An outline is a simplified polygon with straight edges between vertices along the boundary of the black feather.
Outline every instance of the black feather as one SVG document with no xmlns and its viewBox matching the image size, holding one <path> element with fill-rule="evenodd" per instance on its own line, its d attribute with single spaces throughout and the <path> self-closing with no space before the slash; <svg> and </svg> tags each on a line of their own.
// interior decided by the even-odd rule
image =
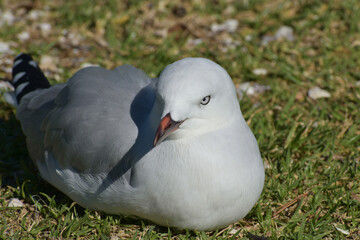
<svg viewBox="0 0 360 240">
<path fill-rule="evenodd" d="M 11 82 L 15 89 L 16 93 L 16 97 L 19 104 L 21 99 L 21 98 L 28 93 L 33 91 L 37 89 L 49 88 L 50 84 L 49 82 L 41 70 L 38 65 L 32 58 L 30 55 L 21 53 L 23 54 L 18 55 L 14 60 L 14 66 L 12 72 L 13 81 Z M 19 93 L 16 89 L 21 85 L 22 87 L 24 83 L 28 83 Z M 17 75 L 18 75 L 18 79 L 15 79 Z"/>
</svg>

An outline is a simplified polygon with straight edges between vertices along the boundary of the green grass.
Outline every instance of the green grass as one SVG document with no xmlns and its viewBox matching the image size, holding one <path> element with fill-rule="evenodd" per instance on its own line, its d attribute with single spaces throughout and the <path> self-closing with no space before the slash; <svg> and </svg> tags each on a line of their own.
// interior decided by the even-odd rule
<svg viewBox="0 0 360 240">
<path fill-rule="evenodd" d="M 67 238 L 92 239 L 128 238 L 207 239 L 248 238 L 247 232 L 272 239 L 360 239 L 360 233 L 360 62 L 360 2 L 354 0 L 310 1 L 235 1 L 231 4 L 224 0 L 207 2 L 203 0 L 183 2 L 177 1 L 163 1 L 156 3 L 145 1 L 128 1 L 121 4 L 114 0 L 102 1 L 52 1 L 40 0 L 28 6 L 28 10 L 42 10 L 45 14 L 35 21 L 26 19 L 27 13 L 19 9 L 17 2 L 0 1 L 0 10 L 10 10 L 18 19 L 10 26 L 2 25 L 0 32 L 0 42 L 10 42 L 13 53 L 1 54 L 0 78 L 12 78 L 4 69 L 11 66 L 10 60 L 19 52 L 30 52 L 38 61 L 42 55 L 49 55 L 57 59 L 56 71 L 45 71 L 54 84 L 57 78 L 65 80 L 80 68 L 82 61 L 95 63 L 107 68 L 112 68 L 122 64 L 131 64 L 142 69 L 152 77 L 156 77 L 166 65 L 176 60 L 190 56 L 205 57 L 214 60 L 227 69 L 235 83 L 250 81 L 271 86 L 271 90 L 255 97 L 247 96 L 240 103 L 245 118 L 256 136 L 266 167 L 266 180 L 262 196 L 251 212 L 242 220 L 226 229 L 215 232 L 192 232 L 158 227 L 147 221 L 107 215 L 84 209 L 42 180 L 38 175 L 27 153 L 24 136 L 14 116 L 15 110 L 0 98 L 0 239 Z M 271 42 L 266 46 L 260 45 L 263 35 L 273 35 L 282 24 L 293 28 L 296 39 L 292 41 L 283 40 Z M 236 32 L 210 35 L 210 23 L 221 23 L 230 18 L 236 19 L 240 22 Z M 307 91 L 316 85 L 328 91 L 332 97 L 313 100 L 307 96 Z M 7 208 L 7 202 L 15 196 L 24 202 L 24 208 Z M 225 52 L 221 50 L 224 40 L 229 39 L 240 42 L 238 46 Z M 53 24 L 50 33 L 43 35 L 36 25 L 39 21 Z M 73 43 L 63 33 L 64 29 L 81 37 L 80 43 Z M 183 6 L 186 10 L 185 17 L 176 17 L 171 10 L 176 6 Z M 23 31 L 31 32 L 31 39 L 21 42 L 16 35 Z M 265 68 L 269 72 L 265 77 L 253 74 L 254 68 Z M 188 40 L 200 38 L 204 41 L 198 45 L 189 45 Z M 343 233 L 336 228 L 347 230 L 349 234 Z"/>
</svg>

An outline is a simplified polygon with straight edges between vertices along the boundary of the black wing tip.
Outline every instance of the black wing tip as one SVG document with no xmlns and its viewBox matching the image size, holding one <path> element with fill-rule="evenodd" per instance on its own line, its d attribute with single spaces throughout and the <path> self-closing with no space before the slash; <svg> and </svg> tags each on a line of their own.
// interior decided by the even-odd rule
<svg viewBox="0 0 360 240">
<path fill-rule="evenodd" d="M 15 57 L 12 72 L 13 80 L 11 83 L 15 89 L 15 93 L 18 103 L 19 103 L 22 97 L 28 93 L 38 89 L 46 88 L 50 87 L 49 81 L 48 81 L 36 62 L 32 58 L 29 54 L 21 53 Z"/>
</svg>

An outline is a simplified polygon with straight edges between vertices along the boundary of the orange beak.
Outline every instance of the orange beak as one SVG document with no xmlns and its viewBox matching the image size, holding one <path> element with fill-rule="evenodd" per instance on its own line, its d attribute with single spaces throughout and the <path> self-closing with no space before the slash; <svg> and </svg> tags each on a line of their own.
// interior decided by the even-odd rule
<svg viewBox="0 0 360 240">
<path fill-rule="evenodd" d="M 177 122 L 171 119 L 170 113 L 168 113 L 161 121 L 158 128 L 155 136 L 154 143 L 153 142 L 154 147 L 161 143 L 164 139 L 165 139 L 173 132 L 179 128 L 179 127 L 185 120 Z"/>
</svg>

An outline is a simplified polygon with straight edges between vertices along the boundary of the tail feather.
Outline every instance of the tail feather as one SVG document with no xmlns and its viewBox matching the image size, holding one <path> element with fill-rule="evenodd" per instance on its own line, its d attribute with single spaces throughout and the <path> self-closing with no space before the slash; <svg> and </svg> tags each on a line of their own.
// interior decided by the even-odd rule
<svg viewBox="0 0 360 240">
<path fill-rule="evenodd" d="M 23 54 L 18 55 L 14 60 L 13 71 L 12 70 L 13 81 L 11 82 L 15 89 L 15 95 L 18 103 L 20 103 L 21 98 L 28 93 L 37 89 L 48 88 L 50 87 L 49 81 L 46 78 L 36 62 L 35 62 L 30 55 L 21 53 Z"/>
</svg>

